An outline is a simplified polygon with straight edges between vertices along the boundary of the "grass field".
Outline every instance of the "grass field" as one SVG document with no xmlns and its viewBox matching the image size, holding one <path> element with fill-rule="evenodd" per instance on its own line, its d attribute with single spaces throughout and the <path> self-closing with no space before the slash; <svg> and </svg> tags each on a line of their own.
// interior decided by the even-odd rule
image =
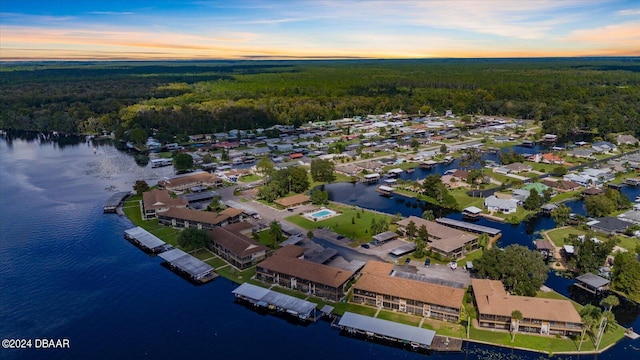
<svg viewBox="0 0 640 360">
<path fill-rule="evenodd" d="M 350 207 L 333 205 L 329 207 L 339 212 L 341 215 L 332 217 L 328 219 L 319 221 L 311 221 L 299 215 L 287 217 L 286 220 L 309 230 L 321 227 L 329 228 L 337 233 L 353 239 L 358 243 L 366 242 L 370 241 L 373 234 L 369 230 L 374 219 L 377 223 L 384 219 L 390 223 L 391 217 L 387 215 Z M 394 226 L 389 227 L 392 231 Z"/>
<path fill-rule="evenodd" d="M 565 240 L 570 234 L 583 235 L 587 233 L 582 230 L 577 229 L 573 227 L 564 227 L 562 228 L 554 229 L 546 232 L 547 234 L 555 246 L 561 247 L 565 244 Z"/>
<path fill-rule="evenodd" d="M 141 200 L 141 196 L 134 196 L 125 202 L 123 206 L 123 210 L 126 216 L 131 220 L 134 225 L 139 226 L 171 245 L 175 247 L 179 247 L 177 240 L 180 230 L 165 226 L 159 224 L 157 219 L 149 220 L 142 220 L 142 216 L 139 201 Z"/>
</svg>

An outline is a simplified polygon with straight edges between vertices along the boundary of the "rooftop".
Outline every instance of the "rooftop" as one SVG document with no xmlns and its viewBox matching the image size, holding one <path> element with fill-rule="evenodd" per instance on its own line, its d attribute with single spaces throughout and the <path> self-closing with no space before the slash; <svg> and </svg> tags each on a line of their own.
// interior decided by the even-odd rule
<svg viewBox="0 0 640 360">
<path fill-rule="evenodd" d="M 394 265 L 377 261 L 369 261 L 362 270 L 362 275 L 359 280 L 355 283 L 354 288 L 404 298 L 421 301 L 426 303 L 455 308 L 461 308 L 465 291 L 463 289 L 423 282 L 405 278 L 397 277 L 391 275 Z"/>
<path fill-rule="evenodd" d="M 194 278 L 198 278 L 214 270 L 211 266 L 179 249 L 174 249 L 161 253 L 157 255 L 174 266 L 187 273 Z"/>
<path fill-rule="evenodd" d="M 511 295 L 507 293 L 500 281 L 496 280 L 476 279 L 472 279 L 472 284 L 474 296 L 480 313 L 511 317 L 512 311 L 519 310 L 525 318 L 562 322 L 581 323 L 581 318 L 570 301 L 566 300 L 541 298 Z"/>
<path fill-rule="evenodd" d="M 349 312 L 345 312 L 338 323 L 340 327 L 352 328 L 385 336 L 392 337 L 396 339 L 403 340 L 429 347 L 437 333 L 434 331 L 381 319 L 374 318 Z"/>
</svg>

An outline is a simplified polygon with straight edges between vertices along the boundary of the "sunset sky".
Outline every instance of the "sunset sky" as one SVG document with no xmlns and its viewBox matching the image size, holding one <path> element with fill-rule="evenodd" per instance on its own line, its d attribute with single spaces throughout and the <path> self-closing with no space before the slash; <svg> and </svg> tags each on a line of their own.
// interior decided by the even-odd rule
<svg viewBox="0 0 640 360">
<path fill-rule="evenodd" d="M 45 59 L 251 59 L 274 58 L 345 58 L 349 57 L 382 58 L 479 57 L 594 56 L 640 56 L 640 0 L 515 0 L 421 1 L 309 0 L 281 1 L 206 0 L 90 0 L 1 0 L 0 5 L 0 60 Z"/>
</svg>

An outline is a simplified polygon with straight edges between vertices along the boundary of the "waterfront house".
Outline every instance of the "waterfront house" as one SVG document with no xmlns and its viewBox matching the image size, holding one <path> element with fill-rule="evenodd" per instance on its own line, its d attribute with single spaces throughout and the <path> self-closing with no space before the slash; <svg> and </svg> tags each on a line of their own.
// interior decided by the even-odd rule
<svg viewBox="0 0 640 360">
<path fill-rule="evenodd" d="M 447 226 L 443 225 L 436 222 L 427 220 L 415 216 L 414 215 L 397 222 L 400 230 L 406 232 L 406 228 L 409 223 L 413 221 L 417 229 L 425 226 L 429 235 L 427 245 L 433 252 L 437 253 L 446 258 L 450 258 L 457 259 L 462 257 L 468 252 L 478 248 L 478 236 Z"/>
<path fill-rule="evenodd" d="M 460 321 L 460 315 L 465 289 L 434 284 L 417 280 L 396 276 L 393 264 L 377 261 L 369 261 L 361 271 L 362 275 L 353 286 L 353 296 L 350 302 L 364 304 L 378 308 L 392 311 L 405 312 L 414 315 L 433 318 L 446 321 L 456 322 Z"/>
<path fill-rule="evenodd" d="M 616 151 L 617 149 L 616 145 L 613 144 L 609 142 L 603 141 L 598 141 L 600 142 L 595 142 L 592 144 L 592 148 L 595 152 L 600 153 L 604 153 L 612 151 Z"/>
<path fill-rule="evenodd" d="M 581 148 L 575 148 L 577 149 L 570 150 L 567 154 L 574 157 L 579 158 L 590 159 L 594 159 L 594 155 L 595 151 L 593 149 Z"/>
<path fill-rule="evenodd" d="M 221 178 L 204 171 L 201 171 L 185 175 L 162 180 L 158 181 L 158 187 L 161 189 L 165 189 L 171 191 L 183 191 L 196 186 L 213 187 L 217 187 L 222 186 L 223 182 Z"/>
<path fill-rule="evenodd" d="M 510 295 L 504 288 L 503 284 L 498 280 L 478 279 L 471 279 L 474 298 L 478 312 L 478 323 L 481 328 L 499 329 L 527 333 L 533 333 L 547 335 L 558 335 L 563 336 L 580 335 L 582 331 L 582 322 L 579 314 L 569 300 L 553 299 Z M 522 320 L 512 319 L 512 312 L 516 310 L 520 311 L 523 316 Z"/>
<path fill-rule="evenodd" d="M 530 165 L 521 163 L 520 162 L 517 162 L 503 166 L 505 168 L 509 170 L 509 173 L 515 173 L 528 172 L 532 170 L 532 168 Z"/>
<path fill-rule="evenodd" d="M 174 207 L 179 208 L 186 208 L 188 204 L 188 200 L 180 198 L 172 198 L 169 194 L 167 190 L 154 189 L 143 193 L 142 210 L 143 219 L 148 220 L 146 219 L 156 218 L 159 213 L 165 212 Z"/>
<path fill-rule="evenodd" d="M 484 205 L 489 212 L 500 212 L 506 214 L 515 213 L 517 210 L 517 202 L 510 200 L 504 199 L 500 199 L 494 195 L 491 195 L 484 199 Z"/>
<path fill-rule="evenodd" d="M 288 288 L 295 289 L 301 292 L 335 301 L 340 301 L 346 294 L 348 290 L 348 283 L 356 276 L 355 272 L 342 269 L 302 259 L 299 257 L 300 251 L 291 251 L 292 247 L 299 248 L 295 245 L 289 245 L 278 250 L 270 257 L 260 263 L 256 267 L 256 278 L 259 280 L 268 284 L 276 284 Z"/>
<path fill-rule="evenodd" d="M 171 208 L 165 212 L 158 214 L 158 220 L 160 224 L 166 225 L 179 228 L 184 228 L 195 227 L 199 229 L 209 230 L 219 226 L 223 226 L 229 224 L 230 217 L 226 214 L 213 212 L 201 211 L 184 208 Z"/>
<path fill-rule="evenodd" d="M 614 217 L 602 217 L 595 220 L 588 222 L 587 224 L 592 230 L 611 235 L 618 233 L 623 233 L 631 224 L 627 222 Z"/>
<path fill-rule="evenodd" d="M 617 144 L 620 145 L 634 145 L 638 144 L 638 139 L 637 139 L 632 135 L 619 135 L 616 139 Z"/>
<path fill-rule="evenodd" d="M 242 234 L 242 231 L 251 230 L 254 226 L 246 222 L 239 222 L 239 223 L 228 225 L 224 227 L 216 227 L 210 230 L 209 233 L 211 240 L 207 247 L 217 255 L 224 259 L 233 266 L 241 270 L 246 269 L 256 264 L 266 258 L 268 249 L 267 247 Z"/>
</svg>

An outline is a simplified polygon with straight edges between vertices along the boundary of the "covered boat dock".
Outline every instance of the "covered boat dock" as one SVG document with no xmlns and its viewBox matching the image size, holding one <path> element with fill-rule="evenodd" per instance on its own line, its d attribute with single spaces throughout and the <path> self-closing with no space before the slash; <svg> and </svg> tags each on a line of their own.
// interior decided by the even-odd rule
<svg viewBox="0 0 640 360">
<path fill-rule="evenodd" d="M 403 344 L 409 344 L 414 348 L 429 349 L 436 335 L 435 331 L 375 318 L 349 312 L 345 312 L 336 326 L 350 334 L 356 334 L 365 335 L 372 338 L 394 341 Z"/>
<path fill-rule="evenodd" d="M 260 307 L 285 313 L 295 316 L 302 320 L 311 320 L 315 321 L 315 310 L 317 305 L 314 303 L 274 291 L 248 283 L 244 283 L 231 292 L 237 297 L 235 298 L 246 301 L 257 307 Z"/>
<path fill-rule="evenodd" d="M 462 221 L 446 218 L 437 218 L 436 222 L 446 226 L 466 231 L 480 234 L 485 233 L 492 237 L 496 236 L 500 234 L 502 230 L 485 226 L 473 224 Z"/>
<path fill-rule="evenodd" d="M 164 241 L 140 227 L 136 227 L 129 229 L 125 230 L 125 234 L 124 237 L 138 247 L 145 251 L 150 253 L 157 254 L 162 252 L 166 250 L 168 246 Z"/>
<path fill-rule="evenodd" d="M 191 280 L 200 283 L 207 282 L 217 277 L 211 266 L 204 262 L 190 255 L 179 249 L 172 249 L 157 255 L 167 262 L 172 270 L 175 270 L 180 273 L 187 276 Z"/>
<path fill-rule="evenodd" d="M 598 294 L 608 289 L 608 285 L 610 281 L 606 279 L 591 273 L 586 273 L 575 278 L 576 282 L 574 284 L 575 286 L 583 289 L 593 294 Z"/>
<path fill-rule="evenodd" d="M 122 203 L 130 194 L 130 192 L 119 192 L 114 194 L 108 199 L 103 207 L 103 212 L 106 213 L 116 213 L 117 209 Z"/>
</svg>

